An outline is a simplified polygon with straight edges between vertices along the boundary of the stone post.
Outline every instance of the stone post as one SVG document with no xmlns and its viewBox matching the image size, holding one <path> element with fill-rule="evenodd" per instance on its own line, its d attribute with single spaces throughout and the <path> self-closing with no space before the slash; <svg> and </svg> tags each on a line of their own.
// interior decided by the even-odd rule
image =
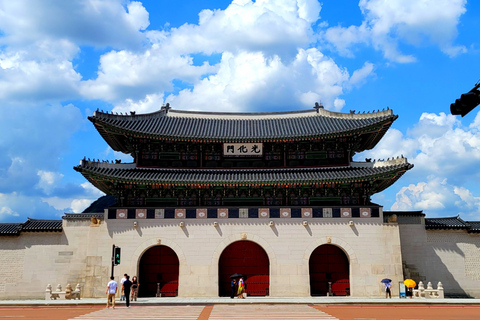
<svg viewBox="0 0 480 320">
<path fill-rule="evenodd" d="M 443 299 L 444 299 L 444 290 L 443 286 L 441 282 L 438 282 L 437 286 L 438 294 L 438 298 Z"/>
<path fill-rule="evenodd" d="M 52 288 L 51 284 L 48 284 L 45 291 L 45 300 L 50 300 L 51 298 Z"/>
</svg>

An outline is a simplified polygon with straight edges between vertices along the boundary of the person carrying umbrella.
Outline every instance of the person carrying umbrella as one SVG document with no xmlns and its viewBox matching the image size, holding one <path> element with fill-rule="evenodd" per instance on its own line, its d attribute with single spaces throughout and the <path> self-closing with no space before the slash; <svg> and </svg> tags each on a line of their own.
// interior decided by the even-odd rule
<svg viewBox="0 0 480 320">
<path fill-rule="evenodd" d="M 410 279 L 403 280 L 406 287 L 407 287 L 406 296 L 409 296 L 411 299 L 413 296 L 413 289 L 416 285 L 416 282 L 414 280 Z"/>
<path fill-rule="evenodd" d="M 231 280 L 231 297 L 232 299 L 239 294 L 237 294 L 238 288 L 238 279 L 242 277 L 243 277 L 243 275 L 238 273 L 235 273 L 230 276 Z"/>
<path fill-rule="evenodd" d="M 385 286 L 386 299 L 387 298 L 391 298 L 391 287 L 392 287 L 391 283 L 391 279 L 384 279 L 381 281 Z"/>
<path fill-rule="evenodd" d="M 238 288 L 237 292 L 238 298 L 243 299 L 244 299 L 244 294 L 243 296 L 244 288 L 244 282 L 243 278 L 244 277 L 240 278 L 238 284 Z"/>
<path fill-rule="evenodd" d="M 237 291 L 237 280 L 236 278 L 232 278 L 231 281 L 231 298 L 232 300 L 235 296 Z"/>
</svg>

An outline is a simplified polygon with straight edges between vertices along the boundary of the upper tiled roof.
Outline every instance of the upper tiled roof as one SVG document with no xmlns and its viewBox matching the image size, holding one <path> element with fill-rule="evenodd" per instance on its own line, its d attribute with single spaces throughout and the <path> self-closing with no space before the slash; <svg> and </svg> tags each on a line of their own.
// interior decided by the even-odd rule
<svg viewBox="0 0 480 320">
<path fill-rule="evenodd" d="M 173 110 L 168 107 L 163 107 L 160 111 L 148 114 L 140 114 L 118 115 L 97 111 L 89 118 L 95 125 L 101 135 L 114 150 L 130 153 L 124 140 L 124 135 L 142 138 L 205 142 L 251 142 L 274 141 L 295 141 L 316 138 L 347 136 L 352 134 L 365 135 L 358 151 L 373 148 L 385 133 L 397 116 L 390 110 L 368 113 L 338 113 L 319 108 L 312 110 L 288 112 L 256 113 L 222 113 Z"/>
<path fill-rule="evenodd" d="M 34 219 L 29 219 L 24 223 L 0 223 L 0 235 L 20 235 L 21 232 L 60 232 L 63 230 L 62 225 L 62 220 L 54 220 Z"/>
<path fill-rule="evenodd" d="M 260 169 L 183 169 L 161 168 L 149 168 L 135 167 L 135 164 L 115 164 L 82 160 L 80 165 L 74 168 L 81 173 L 98 188 L 108 194 L 111 193 L 107 186 L 109 181 L 117 180 L 134 183 L 182 185 L 196 185 L 203 184 L 223 186 L 232 184 L 250 186 L 248 185 L 273 184 L 306 184 L 328 182 L 341 182 L 366 181 L 378 179 L 387 180 L 382 186 L 382 190 L 397 180 L 402 174 L 413 166 L 407 162 L 405 158 L 392 159 L 394 160 L 365 163 L 352 163 L 352 166 L 334 167 L 295 168 L 273 169 L 264 168 Z M 102 183 L 107 180 L 107 184 Z"/>
</svg>

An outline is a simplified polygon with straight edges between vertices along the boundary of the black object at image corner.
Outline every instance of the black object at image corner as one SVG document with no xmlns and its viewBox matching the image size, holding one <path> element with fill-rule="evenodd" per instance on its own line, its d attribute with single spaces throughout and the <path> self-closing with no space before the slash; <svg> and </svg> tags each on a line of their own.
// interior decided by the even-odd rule
<svg viewBox="0 0 480 320">
<path fill-rule="evenodd" d="M 476 106 L 480 104 L 480 92 L 478 89 L 480 86 L 480 82 L 475 85 L 475 87 L 468 92 L 461 95 L 459 99 L 456 99 L 456 101 L 450 105 L 450 110 L 452 115 L 460 115 L 463 117 L 476 107 Z"/>
</svg>

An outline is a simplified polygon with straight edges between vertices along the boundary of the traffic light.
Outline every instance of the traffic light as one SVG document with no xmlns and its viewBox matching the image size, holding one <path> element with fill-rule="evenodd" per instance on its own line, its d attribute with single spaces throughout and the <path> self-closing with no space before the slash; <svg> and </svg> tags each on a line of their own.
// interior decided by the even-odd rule
<svg viewBox="0 0 480 320">
<path fill-rule="evenodd" d="M 456 99 L 455 103 L 451 103 L 450 110 L 452 115 L 461 115 L 462 117 L 466 115 L 478 105 L 480 104 L 480 91 L 477 89 L 480 87 L 480 83 L 477 83 L 473 89 L 466 93 L 461 95 L 460 99 Z"/>
<path fill-rule="evenodd" d="M 114 264 L 116 265 L 120 264 L 120 260 L 121 248 L 119 247 L 115 247 L 114 260 Z"/>
</svg>

